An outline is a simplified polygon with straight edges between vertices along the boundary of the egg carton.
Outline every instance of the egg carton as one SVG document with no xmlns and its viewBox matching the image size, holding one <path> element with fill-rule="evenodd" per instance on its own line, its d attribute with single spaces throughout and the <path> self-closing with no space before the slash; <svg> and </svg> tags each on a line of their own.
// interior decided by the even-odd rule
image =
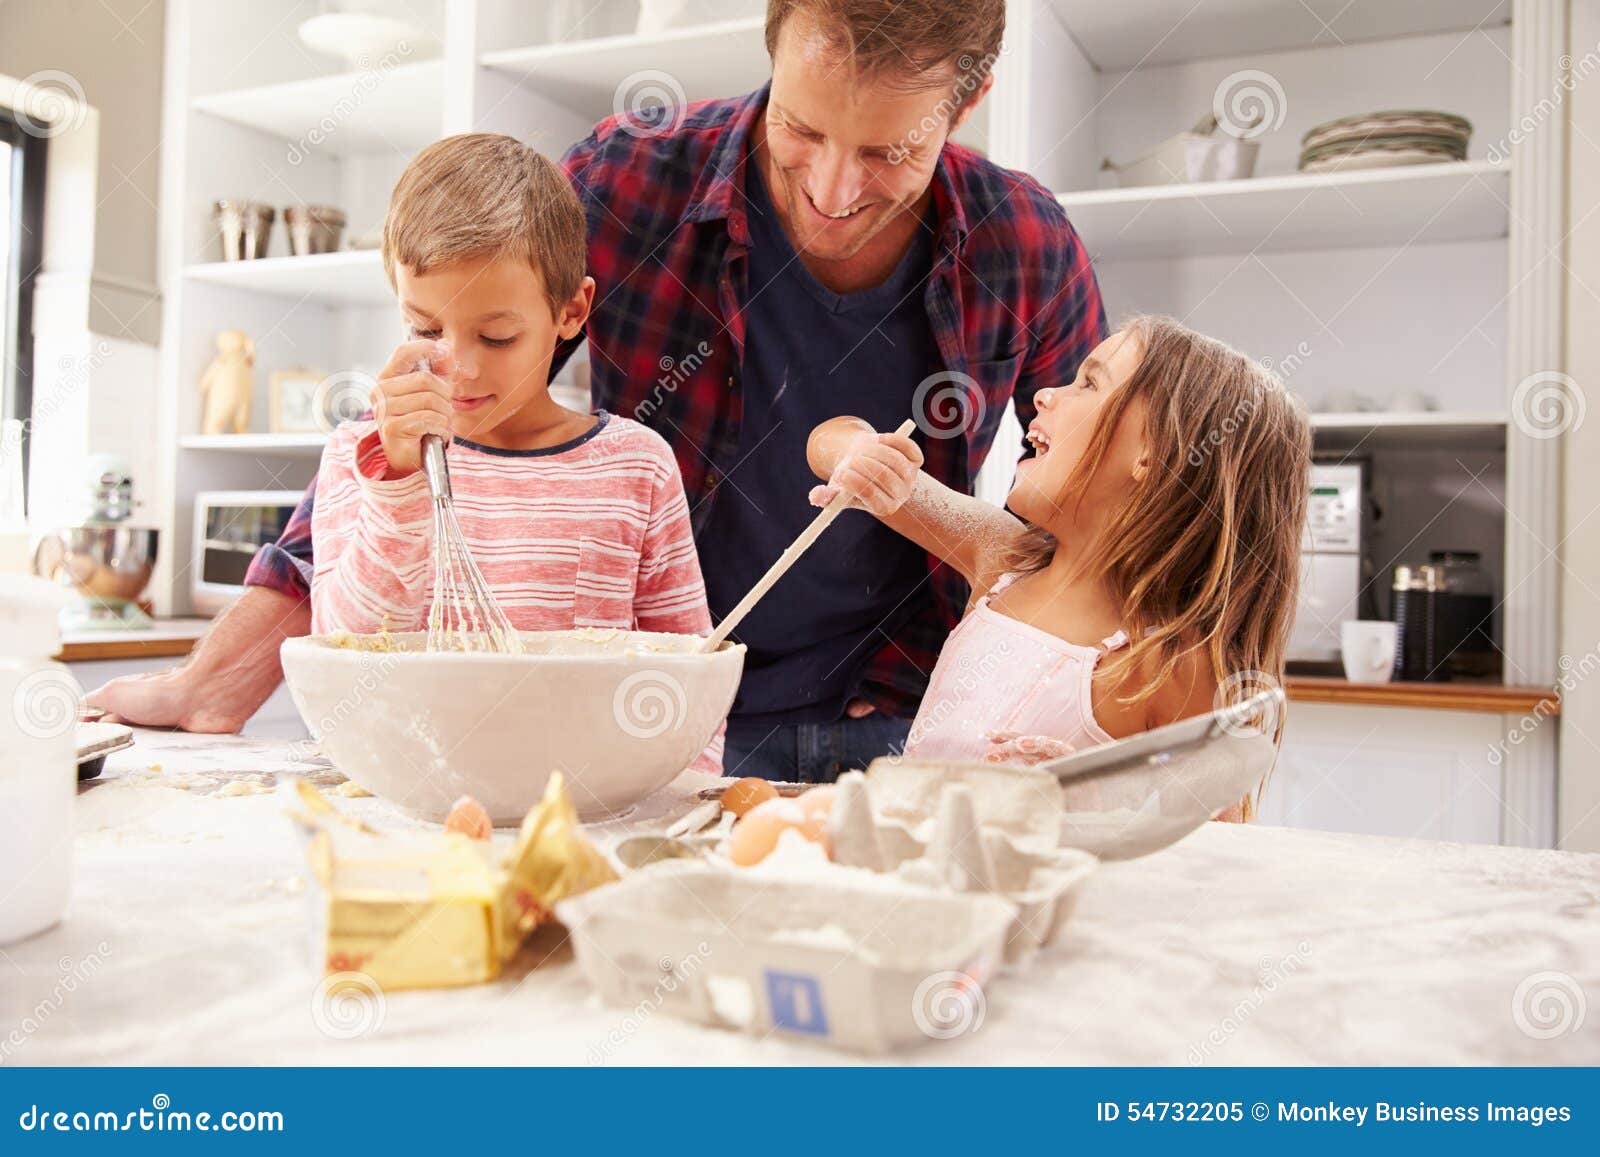
<svg viewBox="0 0 1600 1157">
<path fill-rule="evenodd" d="M 623 881 L 559 903 L 555 913 L 570 931 L 578 965 L 605 1003 L 624 1008 L 646 1008 L 691 1021 L 765 1036 L 775 1032 L 857 1052 L 880 1053 L 978 1029 L 986 1011 L 984 987 L 1002 966 L 1017 906 L 997 895 L 949 893 L 893 885 L 864 873 L 786 878 L 733 870 L 702 860 L 680 860 L 633 873 Z"/>
<path fill-rule="evenodd" d="M 1080 850 L 1056 847 L 1060 787 L 1012 768 L 977 766 L 956 767 L 948 776 L 918 777 L 875 768 L 870 774 L 854 772 L 840 776 L 828 823 L 829 855 L 836 866 L 892 875 L 924 889 L 961 894 L 992 894 L 1009 901 L 1017 911 L 1006 937 L 1005 963 L 1013 966 L 1054 941 L 1075 907 L 1082 887 L 1099 865 L 1096 857 Z"/>
<path fill-rule="evenodd" d="M 806 877 L 847 886 L 869 874 L 919 889 L 960 894 L 994 894 L 1010 902 L 1017 911 L 1006 940 L 1005 963 L 1015 965 L 1054 940 L 1074 909 L 1080 889 L 1098 865 L 1096 857 L 1080 850 L 1056 846 L 1061 786 L 1050 776 L 1030 769 L 980 764 L 925 765 L 876 761 L 869 773 L 853 772 L 840 776 L 826 827 L 829 851 L 786 834 L 771 857 L 756 866 L 735 868 L 717 856 L 722 835 L 687 836 L 654 842 L 641 836 L 624 866 L 640 870 L 681 858 L 703 858 L 730 871 L 766 878 Z"/>
</svg>

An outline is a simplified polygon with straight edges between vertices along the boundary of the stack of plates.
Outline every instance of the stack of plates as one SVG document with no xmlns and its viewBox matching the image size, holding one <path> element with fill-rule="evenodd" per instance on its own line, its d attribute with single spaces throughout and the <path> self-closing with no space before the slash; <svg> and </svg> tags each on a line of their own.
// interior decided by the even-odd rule
<svg viewBox="0 0 1600 1157">
<path fill-rule="evenodd" d="M 1303 137 L 1299 168 L 1305 172 L 1322 172 L 1444 162 L 1465 160 L 1472 127 L 1468 120 L 1445 112 L 1409 110 L 1373 113 L 1338 119 L 1313 128 Z"/>
</svg>

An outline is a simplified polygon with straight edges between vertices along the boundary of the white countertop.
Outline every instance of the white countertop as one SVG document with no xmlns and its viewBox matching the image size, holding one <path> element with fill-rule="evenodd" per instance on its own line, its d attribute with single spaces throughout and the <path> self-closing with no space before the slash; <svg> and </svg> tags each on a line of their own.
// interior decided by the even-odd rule
<svg viewBox="0 0 1600 1157">
<path fill-rule="evenodd" d="M 1102 868 L 1057 944 L 989 984 L 981 1030 L 895 1055 L 895 1061 L 942 1064 L 1600 1064 L 1600 1003 L 1600 856 L 1322 834 L 1210 823 L 1180 844 L 1144 860 Z M 75 890 L 68 918 L 57 928 L 0 950 L 0 1064 L 81 1064 L 726 1064 L 839 1063 L 851 1056 L 779 1036 L 764 1039 L 599 1005 L 556 927 L 541 931 L 507 978 L 480 987 L 387 994 L 380 1024 L 355 1039 L 337 1039 L 318 1028 L 301 849 L 272 796 L 218 796 L 227 781 L 293 769 L 331 783 L 338 778 L 282 742 L 140 731 L 136 747 L 112 757 L 106 780 L 81 793 Z M 704 777 L 685 777 L 640 807 L 642 820 L 683 810 Z M 409 824 L 381 800 L 332 797 L 339 808 L 383 826 Z"/>
<path fill-rule="evenodd" d="M 213 623 L 211 618 L 156 618 L 148 628 L 112 628 L 68 630 L 62 634 L 62 644 L 67 645 L 98 643 L 147 642 L 185 640 L 196 640 L 203 636 Z"/>
</svg>

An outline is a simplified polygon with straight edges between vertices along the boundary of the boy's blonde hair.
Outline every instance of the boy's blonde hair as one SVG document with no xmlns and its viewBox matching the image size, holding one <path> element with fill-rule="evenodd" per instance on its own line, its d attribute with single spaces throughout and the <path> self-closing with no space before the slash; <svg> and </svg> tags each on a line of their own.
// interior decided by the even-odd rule
<svg viewBox="0 0 1600 1157">
<path fill-rule="evenodd" d="M 1103 460 L 1118 424 L 1135 398 L 1146 402 L 1145 441 L 1152 467 L 1134 487 L 1087 563 L 1102 571 L 1123 604 L 1131 648 L 1107 659 L 1107 669 L 1142 673 L 1124 698 L 1135 703 L 1159 691 L 1186 654 L 1202 648 L 1219 686 L 1248 673 L 1252 691 L 1265 681 L 1283 679 L 1286 645 L 1298 599 L 1301 541 L 1309 498 L 1310 426 L 1302 408 L 1274 375 L 1232 348 L 1165 317 L 1141 316 L 1123 327 L 1140 348 L 1141 363 L 1101 410 L 1083 459 L 1063 489 L 1065 495 L 1079 494 Z M 1049 563 L 1055 548 L 1053 536 L 1035 527 L 1020 542 L 1006 569 L 1033 571 Z"/>
<path fill-rule="evenodd" d="M 450 136 L 425 147 L 408 165 L 395 185 L 384 225 L 382 252 L 385 270 L 393 287 L 397 262 L 421 274 L 463 260 L 490 256 L 524 261 L 541 275 L 553 317 L 577 291 L 586 272 L 586 233 L 583 212 L 569 181 L 556 163 L 508 135 L 475 133 Z"/>
</svg>

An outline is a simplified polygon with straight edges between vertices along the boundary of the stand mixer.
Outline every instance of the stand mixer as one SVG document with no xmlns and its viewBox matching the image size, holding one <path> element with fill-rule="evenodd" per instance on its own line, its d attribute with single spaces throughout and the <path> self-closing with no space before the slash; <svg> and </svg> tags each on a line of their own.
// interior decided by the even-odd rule
<svg viewBox="0 0 1600 1157">
<path fill-rule="evenodd" d="M 144 629 L 153 622 L 137 602 L 148 584 L 156 561 L 158 530 L 127 525 L 134 509 L 133 483 L 126 461 L 113 455 L 97 455 L 89 457 L 82 480 L 86 515 L 81 524 L 45 534 L 36 552 L 34 563 L 37 574 L 73 588 L 79 597 L 61 612 L 62 630 Z"/>
</svg>

